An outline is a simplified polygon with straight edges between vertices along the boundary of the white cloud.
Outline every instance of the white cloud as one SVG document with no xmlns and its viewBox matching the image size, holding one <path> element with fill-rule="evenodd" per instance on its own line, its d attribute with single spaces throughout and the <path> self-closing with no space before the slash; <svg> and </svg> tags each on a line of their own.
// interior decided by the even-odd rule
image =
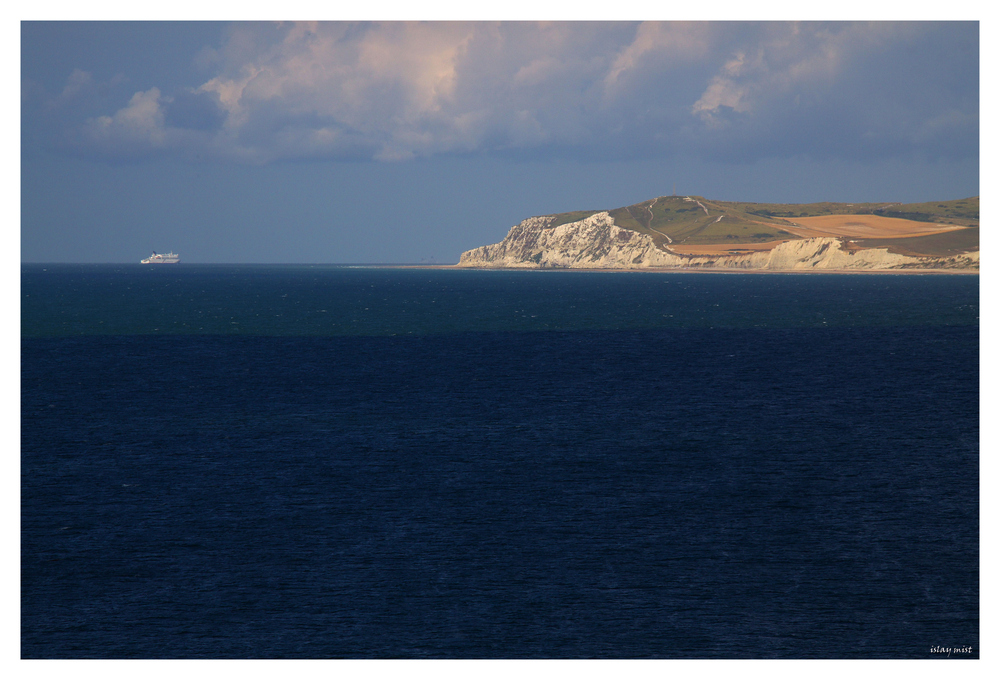
<svg viewBox="0 0 1000 680">
<path fill-rule="evenodd" d="M 886 49 L 913 41 L 925 29 L 912 24 L 534 23 L 391 22 L 370 24 L 323 23 L 235 25 L 223 45 L 197 54 L 198 63 L 217 69 L 213 77 L 173 99 L 154 88 L 138 93 L 117 113 L 90 119 L 85 130 L 89 145 L 109 154 L 164 150 L 262 163 L 295 158 L 361 158 L 396 161 L 438 154 L 543 148 L 584 149 L 589 153 L 672 152 L 685 145 L 707 145 L 736 121 L 755 121 L 761 136 L 789 123 L 789 111 L 859 111 L 867 129 L 883 130 L 878 120 L 890 107 L 851 95 L 851 86 Z M 908 125 L 928 139 L 955 127 L 956 116 L 940 107 Z M 87 73 L 74 73 L 65 92 L 88 86 Z"/>
<path fill-rule="evenodd" d="M 103 116 L 89 120 L 85 129 L 92 140 L 100 142 L 111 142 L 135 147 L 148 144 L 151 148 L 162 148 L 166 141 L 163 112 L 160 106 L 160 92 L 156 87 L 144 92 L 138 92 L 131 99 L 127 106 L 111 116 Z"/>
<path fill-rule="evenodd" d="M 80 92 L 93 87 L 93 78 L 91 73 L 83 71 L 80 69 L 74 69 L 67 82 L 59 98 L 63 100 L 68 100 L 77 96 Z"/>
<path fill-rule="evenodd" d="M 813 95 L 830 87 L 851 74 L 849 68 L 902 37 L 913 36 L 913 27 L 906 24 L 821 24 L 767 23 L 760 39 L 753 44 L 743 45 L 732 51 L 731 55 L 708 84 L 704 92 L 691 108 L 692 113 L 711 126 L 718 123 L 717 115 L 723 107 L 742 113 L 752 114 L 760 110 L 768 110 L 776 101 L 784 104 L 789 96 Z"/>
<path fill-rule="evenodd" d="M 302 156 L 359 156 L 392 161 L 441 153 L 503 148 L 528 148 L 537 144 L 578 142 L 590 134 L 587 110 L 599 108 L 602 95 L 595 89 L 606 76 L 622 45 L 622 37 L 633 37 L 636 29 L 623 24 L 406 22 L 375 24 L 320 23 L 236 26 L 219 50 L 203 50 L 198 59 L 202 65 L 215 64 L 220 73 L 195 89 L 216 96 L 226 115 L 210 146 L 215 153 L 260 162 Z M 118 143 L 133 147 L 142 138 L 154 149 L 177 141 L 150 92 L 139 93 L 119 112 L 88 121 L 87 139 L 113 150 Z M 643 51 L 655 50 L 656 25 L 638 29 Z M 676 38 L 682 31 L 676 27 L 668 32 Z"/>
<path fill-rule="evenodd" d="M 644 22 L 637 29 L 634 40 L 618 52 L 604 80 L 606 88 L 612 88 L 624 78 L 641 70 L 643 65 L 651 62 L 686 63 L 704 58 L 712 44 L 715 31 L 711 24 L 703 23 L 673 22 Z"/>
</svg>

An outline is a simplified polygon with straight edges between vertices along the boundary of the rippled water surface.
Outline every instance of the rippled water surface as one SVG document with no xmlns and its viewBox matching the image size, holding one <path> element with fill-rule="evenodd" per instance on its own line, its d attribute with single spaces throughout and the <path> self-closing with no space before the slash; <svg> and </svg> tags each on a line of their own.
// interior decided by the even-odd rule
<svg viewBox="0 0 1000 680">
<path fill-rule="evenodd" d="M 623 274 L 315 267 L 26 265 L 22 269 L 22 656 L 29 658 L 419 658 L 927 658 L 934 646 L 978 650 L 978 276 Z"/>
</svg>

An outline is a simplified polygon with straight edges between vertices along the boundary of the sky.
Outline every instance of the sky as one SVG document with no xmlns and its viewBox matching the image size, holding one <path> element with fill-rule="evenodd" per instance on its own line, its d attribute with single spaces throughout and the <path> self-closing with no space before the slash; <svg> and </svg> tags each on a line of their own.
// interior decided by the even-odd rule
<svg viewBox="0 0 1000 680">
<path fill-rule="evenodd" d="M 135 262 L 153 252 L 175 251 L 189 263 L 455 263 L 463 251 L 502 239 L 511 226 L 530 216 L 586 209 L 610 209 L 673 193 L 725 200 L 768 202 L 949 200 L 979 195 L 979 25 L 976 21 L 782 22 L 636 22 L 194 22 L 24 21 L 20 24 L 21 90 L 20 245 L 22 262 Z"/>
<path fill-rule="evenodd" d="M 615 208 L 674 192 L 743 201 L 911 201 L 956 199 L 980 194 L 979 53 L 993 54 L 996 34 L 974 21 L 768 22 L 430 23 L 346 23 L 104 22 L 144 12 L 75 3 L 56 14 L 39 9 L 48 3 L 18 3 L 16 20 L 3 23 L 11 75 L 8 92 L 20 91 L 19 183 L 7 182 L 9 204 L 19 204 L 20 238 L 3 231 L 23 262 L 136 262 L 153 251 L 179 251 L 185 263 L 456 263 L 461 251 L 501 240 L 512 225 L 529 216 L 579 209 Z M 2 368 L 8 406 L 18 404 L 17 334 L 12 327 Z M 765 15 L 759 2 L 722 10 L 715 4 L 689 4 L 698 19 Z M 987 266 L 982 298 L 984 339 L 995 336 L 995 296 Z M 933 18 L 979 19 L 982 7 L 959 0 L 935 8 Z M 983 410 L 996 403 L 997 359 L 983 354 Z M 897 4 L 867 12 L 870 3 L 847 3 L 851 17 L 908 18 Z M 18 322 L 19 276 L 7 267 L 5 319 Z M 185 20 L 202 13 L 181 0 L 151 10 Z M 795 3 L 784 13 L 791 18 L 844 11 Z M 17 517 L 18 474 L 8 475 L 8 517 Z M 17 407 L 6 409 L 5 431 L 17 438 Z M 543 12 L 545 18 L 583 18 L 576 10 Z M 997 440 L 988 417 L 982 431 L 984 445 Z M 996 554 L 995 543 L 983 535 L 984 560 Z M 983 479 L 996 479 L 990 460 L 983 461 Z M 8 523 L 10 545 L 16 545 L 17 523 Z M 355 11 L 369 18 L 380 11 L 367 5 Z M 18 158 L 17 142 L 6 145 L 8 159 Z M 5 591 L 16 615 L 16 587 Z M 984 495 L 983 517 L 996 517 Z M 652 15 L 649 11 L 629 9 L 632 18 Z M 316 16 L 295 6 L 291 16 Z M 518 8 L 517 18 L 539 13 Z M 274 16 L 273 3 L 258 11 Z M 341 17 L 353 11 L 337 3 Z"/>
</svg>

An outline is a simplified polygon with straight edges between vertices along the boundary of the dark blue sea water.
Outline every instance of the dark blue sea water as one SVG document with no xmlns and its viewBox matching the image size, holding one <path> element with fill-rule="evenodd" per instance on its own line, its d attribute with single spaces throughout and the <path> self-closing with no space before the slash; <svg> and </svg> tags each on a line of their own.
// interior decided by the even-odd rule
<svg viewBox="0 0 1000 680">
<path fill-rule="evenodd" d="M 978 276 L 626 274 L 316 267 L 24 265 L 22 269 L 22 554 L 22 656 L 26 658 L 921 658 L 946 656 L 931 648 L 972 648 L 950 658 L 979 658 Z"/>
</svg>

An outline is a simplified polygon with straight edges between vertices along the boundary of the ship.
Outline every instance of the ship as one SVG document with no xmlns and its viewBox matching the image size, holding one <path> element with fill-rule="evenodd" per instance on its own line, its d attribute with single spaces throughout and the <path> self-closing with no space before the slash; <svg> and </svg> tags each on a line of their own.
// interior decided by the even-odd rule
<svg viewBox="0 0 1000 680">
<path fill-rule="evenodd" d="M 141 260 L 142 264 L 174 263 L 180 263 L 179 255 L 172 252 L 165 254 L 159 254 L 154 251 L 150 257 Z"/>
</svg>

